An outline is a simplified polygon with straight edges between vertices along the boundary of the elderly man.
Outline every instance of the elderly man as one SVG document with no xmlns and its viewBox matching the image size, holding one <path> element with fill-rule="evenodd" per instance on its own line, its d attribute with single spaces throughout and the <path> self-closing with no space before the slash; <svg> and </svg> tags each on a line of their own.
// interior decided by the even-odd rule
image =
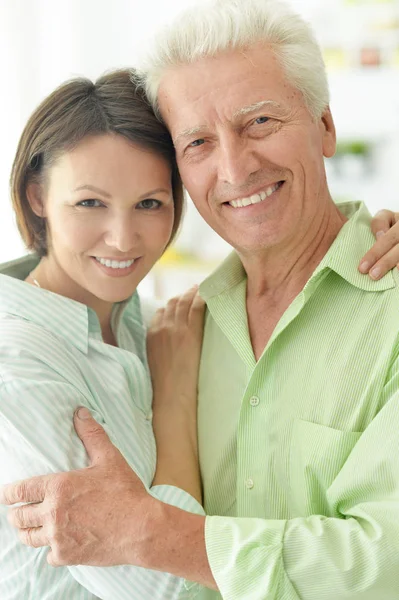
<svg viewBox="0 0 399 600">
<path fill-rule="evenodd" d="M 146 74 L 148 96 L 172 132 L 182 178 L 200 214 L 236 251 L 200 288 L 208 306 L 199 387 L 199 438 L 206 518 L 166 506 L 149 496 L 105 434 L 90 418 L 76 419 L 76 426 L 94 463 L 90 470 L 65 475 L 69 485 L 59 490 L 57 474 L 5 489 L 5 501 L 46 501 L 51 510 L 33 513 L 27 508 L 14 510 L 12 520 L 21 527 L 36 527 L 22 534 L 27 544 L 52 546 L 51 564 L 131 564 L 172 573 L 213 589 L 201 591 L 203 598 L 239 599 L 334 600 L 341 598 L 390 600 L 399 597 L 399 275 L 375 271 L 373 279 L 359 273 L 358 263 L 372 245 L 369 214 L 363 204 L 334 205 L 326 180 L 324 158 L 334 155 L 336 141 L 325 72 L 320 51 L 307 25 L 286 7 L 270 0 L 222 0 L 187 11 L 157 42 L 157 47 Z M 88 540 L 79 549 L 72 542 L 77 530 Z M 360 270 L 367 272 L 373 261 L 368 252 Z"/>
</svg>

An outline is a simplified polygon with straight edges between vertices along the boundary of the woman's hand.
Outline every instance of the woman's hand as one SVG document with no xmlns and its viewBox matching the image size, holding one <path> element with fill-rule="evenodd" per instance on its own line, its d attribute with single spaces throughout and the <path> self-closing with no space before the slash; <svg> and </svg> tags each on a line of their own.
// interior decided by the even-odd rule
<svg viewBox="0 0 399 600">
<path fill-rule="evenodd" d="M 388 271 L 399 265 L 399 213 L 395 213 L 387 210 L 381 210 L 375 216 L 372 221 L 371 227 L 373 232 L 377 239 L 376 243 L 373 246 L 362 259 L 360 263 L 359 269 L 362 273 L 367 274 L 367 272 L 372 279 L 377 280 L 384 276 Z"/>
<path fill-rule="evenodd" d="M 153 383 L 153 426 L 157 444 L 157 469 L 153 485 L 170 484 L 182 488 L 201 502 L 201 490 L 198 461 L 197 430 L 197 387 L 203 332 L 205 305 L 195 287 L 181 296 L 170 300 L 166 307 L 158 310 L 148 331 L 147 344 L 148 359 Z"/>
<path fill-rule="evenodd" d="M 154 392 L 160 390 L 168 392 L 172 390 L 175 396 L 177 391 L 180 397 L 186 395 L 191 397 L 193 391 L 197 390 L 198 371 L 202 344 L 205 304 L 199 295 L 197 285 L 179 297 L 171 298 L 166 307 L 158 310 L 154 317 L 149 329 L 147 337 L 147 351 Z M 162 403 L 163 396 L 156 399 L 158 404 Z"/>
</svg>

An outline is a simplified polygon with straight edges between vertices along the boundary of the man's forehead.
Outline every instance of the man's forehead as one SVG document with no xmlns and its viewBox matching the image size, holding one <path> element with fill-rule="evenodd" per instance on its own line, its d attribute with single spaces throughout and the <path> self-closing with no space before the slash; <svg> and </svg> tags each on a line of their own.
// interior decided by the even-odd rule
<svg viewBox="0 0 399 600">
<path fill-rule="evenodd" d="M 237 88 L 239 93 L 244 86 L 244 95 L 238 100 L 233 112 L 250 107 L 254 102 L 268 98 L 279 100 L 267 91 L 271 83 L 274 88 L 278 79 L 283 79 L 280 65 L 275 56 L 263 47 L 255 46 L 244 51 L 238 49 L 222 53 L 216 56 L 207 56 L 200 58 L 193 63 L 177 65 L 167 69 L 163 74 L 158 90 L 158 102 L 165 117 L 170 109 L 180 112 L 187 103 L 194 104 L 201 100 L 204 96 L 218 97 L 218 89 L 222 89 L 222 96 L 218 99 L 229 101 L 232 88 Z M 227 88 L 228 93 L 222 88 Z"/>
</svg>

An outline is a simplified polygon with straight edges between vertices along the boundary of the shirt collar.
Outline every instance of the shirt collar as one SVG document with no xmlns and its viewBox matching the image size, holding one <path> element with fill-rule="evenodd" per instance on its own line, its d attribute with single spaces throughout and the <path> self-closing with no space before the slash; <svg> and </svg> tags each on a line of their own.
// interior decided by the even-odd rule
<svg viewBox="0 0 399 600">
<path fill-rule="evenodd" d="M 395 281 L 392 272 L 388 272 L 384 277 L 377 281 L 372 280 L 369 276 L 359 272 L 358 267 L 362 258 L 375 242 L 371 229 L 371 215 L 364 204 L 356 201 L 338 205 L 341 212 L 349 219 L 342 228 L 325 256 L 316 269 L 312 277 L 316 277 L 326 268 L 331 269 L 353 286 L 359 289 L 370 292 L 381 292 L 395 287 Z"/>
<path fill-rule="evenodd" d="M 375 240 L 371 231 L 371 216 L 364 203 L 350 202 L 338 205 L 340 211 L 349 219 L 344 225 L 326 254 L 315 270 L 305 287 L 305 292 L 315 281 L 319 282 L 325 275 L 325 271 L 329 269 L 335 272 L 353 286 L 368 292 L 381 292 L 396 286 L 392 272 L 387 273 L 384 277 L 377 281 L 372 280 L 369 276 L 359 273 L 358 266 L 361 259 L 373 244 Z M 237 252 L 233 251 L 225 260 L 200 286 L 200 293 L 205 301 L 224 292 L 240 283 L 247 276 Z"/>
<path fill-rule="evenodd" d="M 72 345 L 87 355 L 89 343 L 89 335 L 90 331 L 98 335 L 99 326 L 97 318 L 93 310 L 81 303 L 26 283 L 23 281 L 35 267 L 40 259 L 35 255 L 29 255 L 19 259 L 0 265 L 0 313 L 16 316 L 36 324 Z M 126 303 L 119 303 L 116 309 L 120 317 Z"/>
</svg>

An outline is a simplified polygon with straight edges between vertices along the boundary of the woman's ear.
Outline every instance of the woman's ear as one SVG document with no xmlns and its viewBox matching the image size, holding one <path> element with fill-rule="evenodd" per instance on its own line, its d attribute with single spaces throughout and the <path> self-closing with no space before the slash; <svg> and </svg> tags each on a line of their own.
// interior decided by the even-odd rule
<svg viewBox="0 0 399 600">
<path fill-rule="evenodd" d="M 30 206 L 35 215 L 42 218 L 46 217 L 45 213 L 45 209 L 43 199 L 43 193 L 42 186 L 37 183 L 32 182 L 27 185 L 26 191 L 26 195 Z"/>
</svg>

